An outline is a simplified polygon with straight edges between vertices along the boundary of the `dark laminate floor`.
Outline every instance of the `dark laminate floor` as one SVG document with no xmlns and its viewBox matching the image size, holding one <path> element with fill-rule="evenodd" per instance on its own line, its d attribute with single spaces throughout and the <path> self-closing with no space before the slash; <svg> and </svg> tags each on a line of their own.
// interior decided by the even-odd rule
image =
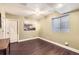
<svg viewBox="0 0 79 59">
<path fill-rule="evenodd" d="M 71 51 L 65 49 L 57 46 L 53 44 L 47 42 L 40 39 L 35 39 L 37 40 L 32 40 L 18 43 L 12 43 L 10 49 L 11 47 L 11 53 L 9 54 L 14 55 L 74 55 L 78 54 Z"/>
</svg>

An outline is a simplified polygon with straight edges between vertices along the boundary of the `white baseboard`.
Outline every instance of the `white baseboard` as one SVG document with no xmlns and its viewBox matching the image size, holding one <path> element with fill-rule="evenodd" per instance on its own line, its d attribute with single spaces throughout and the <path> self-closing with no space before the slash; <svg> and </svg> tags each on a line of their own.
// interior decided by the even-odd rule
<svg viewBox="0 0 79 59">
<path fill-rule="evenodd" d="M 77 49 L 66 46 L 55 42 L 49 40 L 41 37 L 37 37 L 43 40 L 51 43 L 61 47 L 69 50 L 74 52 L 79 53 L 79 49 L 78 51 Z"/>
<path fill-rule="evenodd" d="M 40 37 L 32 37 L 34 38 L 30 38 L 17 41 L 20 42 L 31 40 L 34 40 L 38 38 L 48 42 L 56 45 L 69 50 L 74 52 L 79 53 L 79 50 L 75 49 L 76 48 L 71 48 L 71 47 L 60 44 L 47 39 Z"/>
<path fill-rule="evenodd" d="M 39 37 L 32 37 L 34 38 L 30 38 L 19 40 L 17 41 L 20 42 L 31 40 L 34 40 Z"/>
<path fill-rule="evenodd" d="M 14 43 L 18 41 L 16 41 L 10 41 L 10 43 Z"/>
</svg>

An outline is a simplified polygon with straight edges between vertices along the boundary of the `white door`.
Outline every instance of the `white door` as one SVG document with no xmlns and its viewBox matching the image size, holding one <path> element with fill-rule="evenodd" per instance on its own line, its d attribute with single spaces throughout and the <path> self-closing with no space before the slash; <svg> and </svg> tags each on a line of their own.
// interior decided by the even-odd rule
<svg viewBox="0 0 79 59">
<path fill-rule="evenodd" d="M 10 38 L 10 42 L 17 42 L 18 40 L 18 32 L 17 27 L 18 29 L 17 22 L 16 20 L 10 20 L 6 19 L 6 33 L 5 37 L 8 38 Z"/>
</svg>

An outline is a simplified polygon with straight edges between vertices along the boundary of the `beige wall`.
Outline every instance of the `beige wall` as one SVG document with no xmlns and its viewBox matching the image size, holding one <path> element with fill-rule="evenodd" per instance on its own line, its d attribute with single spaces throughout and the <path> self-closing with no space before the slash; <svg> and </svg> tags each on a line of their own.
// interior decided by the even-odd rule
<svg viewBox="0 0 79 59">
<path fill-rule="evenodd" d="M 79 35 L 78 37 L 79 33 L 79 18 L 78 14 L 79 16 L 79 11 L 72 13 L 69 14 L 69 21 L 70 31 L 68 32 L 53 32 L 52 28 L 51 24 L 52 26 L 51 19 L 53 17 L 61 15 L 60 14 L 56 12 L 50 15 L 49 15 L 46 17 L 42 19 L 39 20 L 41 21 L 37 21 L 34 19 L 30 18 L 26 18 L 22 16 L 17 16 L 6 14 L 6 18 L 13 19 L 19 20 L 18 21 L 19 26 L 18 24 L 19 35 L 19 39 L 25 39 L 29 38 L 38 37 L 39 36 L 50 40 L 64 45 L 65 42 L 68 42 L 70 47 L 74 48 L 79 49 L 79 45 L 78 47 L 79 41 L 78 42 L 79 38 Z M 40 23 L 40 29 L 41 27 L 40 31 L 39 29 L 35 31 L 31 31 L 27 32 L 23 30 L 23 24 L 24 20 L 27 20 L 34 21 L 32 20 L 36 21 L 39 25 Z M 39 28 L 39 26 L 36 27 Z"/>
<path fill-rule="evenodd" d="M 28 20 L 25 18 L 26 17 L 13 15 L 6 13 L 6 18 L 12 20 L 13 19 L 18 21 L 18 29 L 19 33 L 18 31 L 19 35 L 19 39 L 22 40 L 20 39 L 25 39 L 29 38 L 38 37 L 39 30 L 37 26 L 37 30 L 35 31 L 24 31 L 23 26 L 24 20 Z M 32 21 L 33 21 L 33 19 L 29 20 Z M 35 21 L 35 20 L 34 19 L 34 21 Z M 37 21 L 36 20 L 36 22 L 37 22 Z M 39 23 L 38 22 L 38 24 L 39 24 Z"/>
<path fill-rule="evenodd" d="M 51 24 L 52 26 L 51 19 L 54 15 L 55 16 L 60 15 L 58 13 L 54 13 L 51 15 L 50 15 L 47 17 L 41 20 L 40 24 L 41 23 L 40 37 L 42 37 L 50 40 L 64 45 L 65 42 L 68 42 L 70 47 L 72 47 L 78 49 L 79 49 L 79 10 L 78 12 L 70 13 L 69 16 L 69 21 L 70 31 L 68 32 L 53 32 L 52 28 Z"/>
</svg>

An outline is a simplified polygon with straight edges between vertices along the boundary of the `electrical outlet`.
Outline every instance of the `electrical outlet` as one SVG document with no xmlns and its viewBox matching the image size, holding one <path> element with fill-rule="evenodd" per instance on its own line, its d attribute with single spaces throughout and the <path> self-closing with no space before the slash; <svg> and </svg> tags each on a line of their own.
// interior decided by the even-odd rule
<svg viewBox="0 0 79 59">
<path fill-rule="evenodd" d="M 67 42 L 64 43 L 66 44 L 64 45 L 69 46 L 69 43 Z"/>
</svg>

